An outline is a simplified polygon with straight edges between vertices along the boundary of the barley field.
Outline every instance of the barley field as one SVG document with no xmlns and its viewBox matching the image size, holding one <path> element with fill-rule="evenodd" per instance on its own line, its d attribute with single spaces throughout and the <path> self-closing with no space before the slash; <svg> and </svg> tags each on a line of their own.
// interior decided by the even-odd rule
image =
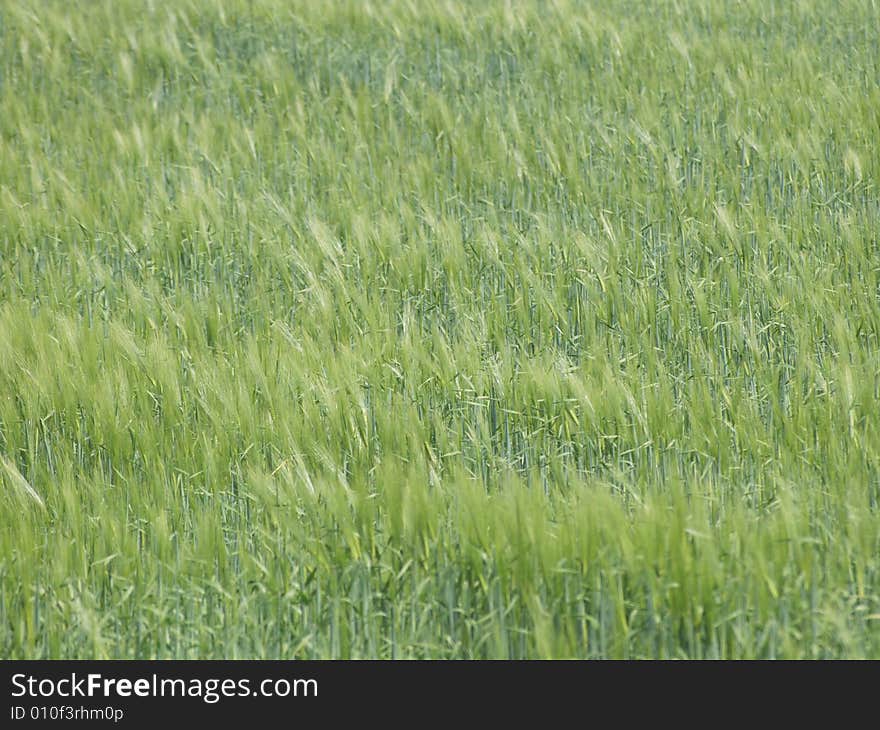
<svg viewBox="0 0 880 730">
<path fill-rule="evenodd" d="M 880 5 L 873 0 L 460 1 L 456 0 L 96 0 L 84 2 L 9 0 L 0 4 L 0 657 L 12 658 L 880 658 Z"/>
</svg>

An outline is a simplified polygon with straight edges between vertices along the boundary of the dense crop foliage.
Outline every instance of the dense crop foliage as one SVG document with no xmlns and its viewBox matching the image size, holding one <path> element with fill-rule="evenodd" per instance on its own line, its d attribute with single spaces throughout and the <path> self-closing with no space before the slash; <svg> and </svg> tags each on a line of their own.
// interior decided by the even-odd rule
<svg viewBox="0 0 880 730">
<path fill-rule="evenodd" d="M 872 0 L 600 2 L 228 1 L 67 3 L 12 0 L 0 4 L 0 655 L 10 657 L 880 657 L 880 9 Z"/>
</svg>

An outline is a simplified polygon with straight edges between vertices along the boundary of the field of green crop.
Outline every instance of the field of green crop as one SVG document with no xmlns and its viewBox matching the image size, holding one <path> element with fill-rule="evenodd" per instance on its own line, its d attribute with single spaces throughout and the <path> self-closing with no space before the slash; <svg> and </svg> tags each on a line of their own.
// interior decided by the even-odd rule
<svg viewBox="0 0 880 730">
<path fill-rule="evenodd" d="M 0 4 L 0 656 L 14 658 L 169 658 L 880 657 L 880 6 L 873 0 L 463 1 L 381 0 L 96 0 L 87 3 L 13 0 Z"/>
</svg>

